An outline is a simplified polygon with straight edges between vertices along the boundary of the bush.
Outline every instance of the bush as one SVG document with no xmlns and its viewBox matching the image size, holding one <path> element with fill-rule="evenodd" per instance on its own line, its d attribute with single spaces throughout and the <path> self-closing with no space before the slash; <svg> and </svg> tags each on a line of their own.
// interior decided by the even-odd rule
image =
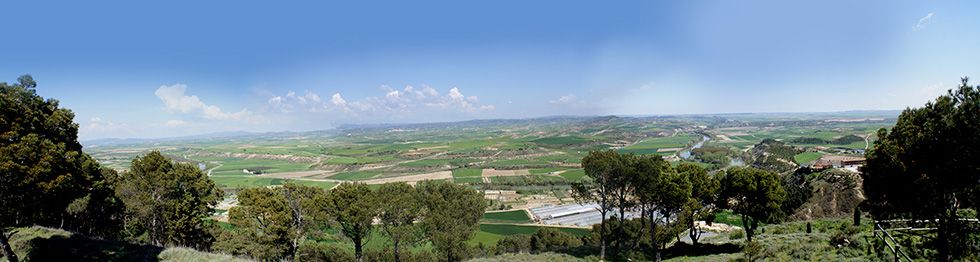
<svg viewBox="0 0 980 262">
<path fill-rule="evenodd" d="M 570 233 L 564 232 L 551 228 L 542 228 L 530 237 L 530 249 L 535 252 L 554 251 L 577 247 L 581 246 L 584 243 L 577 237 Z"/>
<path fill-rule="evenodd" d="M 443 258 L 437 254 L 429 250 L 413 251 L 402 249 L 400 252 L 400 261 L 404 262 L 427 261 L 438 261 Z M 390 247 L 386 247 L 382 250 L 372 249 L 365 250 L 364 255 L 364 261 L 395 261 L 394 256 L 394 252 Z M 297 258 L 297 261 L 310 261 L 299 258 Z"/>
<path fill-rule="evenodd" d="M 746 261 L 755 261 L 763 257 L 765 249 L 760 243 L 756 242 L 747 242 L 743 249 L 744 257 Z"/>
<path fill-rule="evenodd" d="M 498 254 L 509 253 L 529 253 L 531 250 L 531 238 L 529 235 L 519 234 L 509 235 L 498 241 L 496 247 L 496 251 Z"/>
<path fill-rule="evenodd" d="M 745 234 L 743 230 L 734 230 L 729 233 L 729 239 L 731 240 L 735 240 L 745 238 Z"/>
<path fill-rule="evenodd" d="M 299 261 L 354 261 L 354 256 L 350 250 L 334 245 L 310 241 L 308 241 L 301 244 L 298 248 L 296 258 Z"/>
</svg>

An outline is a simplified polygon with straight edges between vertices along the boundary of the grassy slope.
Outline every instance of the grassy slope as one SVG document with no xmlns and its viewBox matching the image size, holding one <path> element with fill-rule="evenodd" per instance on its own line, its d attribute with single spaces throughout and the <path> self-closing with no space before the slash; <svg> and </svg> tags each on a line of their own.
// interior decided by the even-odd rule
<svg viewBox="0 0 980 262">
<path fill-rule="evenodd" d="M 804 152 L 794 156 L 794 161 L 795 159 L 796 163 L 801 164 L 816 160 L 820 158 L 823 154 L 824 153 L 816 152 Z"/>
<path fill-rule="evenodd" d="M 227 255 L 202 252 L 185 248 L 166 248 L 149 245 L 141 245 L 123 242 L 92 239 L 61 230 L 41 227 L 15 228 L 14 233 L 9 240 L 19 259 L 26 261 L 249 261 Z M 3 257 L 0 261 L 6 261 Z"/>
</svg>

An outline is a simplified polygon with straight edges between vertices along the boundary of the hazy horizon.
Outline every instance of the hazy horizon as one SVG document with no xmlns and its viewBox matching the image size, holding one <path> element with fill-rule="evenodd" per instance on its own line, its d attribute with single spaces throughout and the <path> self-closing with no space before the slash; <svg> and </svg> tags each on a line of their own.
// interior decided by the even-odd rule
<svg viewBox="0 0 980 262">
<path fill-rule="evenodd" d="M 232 2 L 175 2 L 157 3 L 66 3 L 55 5 L 31 2 L 10 3 L 10 10 L 46 10 L 42 12 L 10 12 L 3 28 L 15 35 L 0 52 L 0 81 L 13 82 L 22 74 L 31 74 L 37 81 L 39 94 L 75 111 L 81 139 L 177 137 L 231 131 L 265 132 L 295 130 L 322 130 L 345 124 L 421 123 L 492 119 L 513 119 L 563 115 L 658 115 L 792 112 L 835 112 L 857 110 L 900 110 L 921 105 L 959 84 L 960 76 L 980 77 L 977 67 L 980 19 L 974 14 L 980 3 L 966 2 L 895 3 L 890 1 L 794 3 L 776 1 L 656 3 L 633 1 L 604 4 L 559 1 L 530 3 L 511 1 L 487 3 L 423 2 L 376 4 L 293 3 L 272 5 Z"/>
<path fill-rule="evenodd" d="M 711 116 L 733 116 L 756 115 L 784 115 L 789 116 L 805 114 L 825 115 L 839 117 L 846 117 L 849 119 L 855 119 L 863 116 L 848 116 L 843 114 L 854 113 L 880 113 L 873 116 L 884 116 L 880 114 L 893 113 L 895 118 L 903 110 L 851 110 L 827 112 L 742 112 L 720 113 L 676 114 L 648 115 L 552 115 L 521 118 L 480 118 L 446 121 L 414 122 L 388 122 L 344 124 L 330 127 L 309 129 L 302 130 L 298 129 L 294 130 L 287 129 L 262 131 L 232 130 L 198 133 L 174 136 L 142 137 L 137 136 L 129 137 L 106 137 L 86 139 L 80 138 L 81 142 L 90 142 L 104 140 L 147 140 L 170 139 L 177 139 L 237 133 L 257 134 L 274 133 L 299 133 L 335 130 L 344 126 L 352 127 L 361 126 L 385 126 L 418 125 L 452 123 L 456 123 L 476 121 L 487 121 L 500 120 L 504 121 L 513 120 L 525 120 L 555 118 L 594 118 L 611 116 L 620 117 L 632 117 L 636 118 L 653 117 L 688 117 Z"/>
</svg>

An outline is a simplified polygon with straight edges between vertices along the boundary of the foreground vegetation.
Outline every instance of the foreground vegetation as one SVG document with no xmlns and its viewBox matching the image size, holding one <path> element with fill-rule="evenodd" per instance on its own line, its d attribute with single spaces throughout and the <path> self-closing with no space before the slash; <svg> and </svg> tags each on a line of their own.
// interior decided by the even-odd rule
<svg viewBox="0 0 980 262">
<path fill-rule="evenodd" d="M 234 162 L 247 156 L 225 151 L 197 152 L 188 156 L 215 159 L 204 162 L 153 150 L 134 156 L 121 172 L 105 167 L 82 150 L 72 112 L 36 95 L 34 79 L 24 75 L 15 85 L 0 83 L 0 123 L 0 248 L 6 261 L 33 260 L 221 260 L 382 261 L 455 261 L 468 259 L 635 260 L 886 260 L 902 257 L 925 260 L 976 260 L 980 251 L 976 209 L 980 196 L 976 149 L 980 147 L 980 91 L 963 80 L 962 86 L 922 108 L 904 110 L 894 129 L 877 131 L 872 147 L 868 148 L 872 136 L 835 136 L 823 131 L 781 139 L 788 134 L 766 130 L 745 136 L 714 130 L 715 143 L 691 151 L 691 160 L 668 163 L 657 148 L 692 143 L 705 128 L 678 134 L 627 121 L 624 132 L 608 131 L 606 123 L 625 124 L 612 117 L 587 124 L 575 134 L 515 136 L 505 139 L 452 137 L 453 143 L 403 143 L 395 138 L 375 138 L 338 147 L 233 147 L 249 157 L 289 154 L 284 163 L 267 159 L 253 163 Z M 558 195 L 570 192 L 577 202 L 598 204 L 603 221 L 589 229 L 526 226 L 530 218 L 522 211 L 487 212 L 491 204 L 479 190 L 502 188 Z M 814 172 L 802 164 L 827 151 L 854 152 L 863 141 L 869 159 L 860 176 L 841 170 Z M 806 204 L 857 188 L 868 195 L 863 203 L 851 205 L 853 218 L 823 218 L 799 212 Z M 439 170 L 444 179 L 372 184 L 358 182 Z M 228 224 L 214 220 L 215 206 L 226 197 L 225 189 L 239 201 L 228 209 Z M 215 181 L 233 179 L 273 180 L 264 186 L 231 186 Z M 907 223 L 888 229 L 895 238 L 880 239 L 873 230 L 883 223 Z M 314 170 L 298 179 L 262 177 L 262 174 Z M 739 159 L 751 167 L 724 164 L 724 159 Z M 339 171 L 323 179 L 312 179 L 324 170 Z M 625 213 L 636 209 L 642 216 L 629 219 Z M 763 141 L 743 145 L 749 135 Z M 902 254 L 885 247 L 901 245 Z M 712 223 L 739 226 L 715 228 Z M 619 143 L 625 137 L 637 143 Z"/>
</svg>

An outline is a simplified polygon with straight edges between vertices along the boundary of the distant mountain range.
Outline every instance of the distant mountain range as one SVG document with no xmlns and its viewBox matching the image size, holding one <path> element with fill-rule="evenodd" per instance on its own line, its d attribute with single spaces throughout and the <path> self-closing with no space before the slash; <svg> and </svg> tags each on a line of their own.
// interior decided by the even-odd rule
<svg viewBox="0 0 980 262">
<path fill-rule="evenodd" d="M 803 120 L 872 117 L 895 118 L 900 114 L 901 110 L 854 110 L 838 112 L 798 112 L 742 113 L 699 114 L 667 115 L 578 116 L 564 115 L 516 119 L 479 119 L 451 122 L 411 123 L 345 124 L 332 129 L 311 131 L 298 131 L 258 132 L 238 131 L 220 132 L 188 136 L 160 138 L 106 138 L 80 141 L 84 146 L 103 146 L 168 142 L 236 138 L 243 138 L 259 136 L 288 136 L 302 134 L 340 134 L 357 131 L 384 129 L 406 129 L 445 128 L 483 126 L 520 123 L 524 124 L 587 121 L 608 121 L 623 118 L 627 119 L 660 118 L 714 118 L 749 119 L 753 120 L 770 119 L 776 120 L 795 119 Z"/>
</svg>

